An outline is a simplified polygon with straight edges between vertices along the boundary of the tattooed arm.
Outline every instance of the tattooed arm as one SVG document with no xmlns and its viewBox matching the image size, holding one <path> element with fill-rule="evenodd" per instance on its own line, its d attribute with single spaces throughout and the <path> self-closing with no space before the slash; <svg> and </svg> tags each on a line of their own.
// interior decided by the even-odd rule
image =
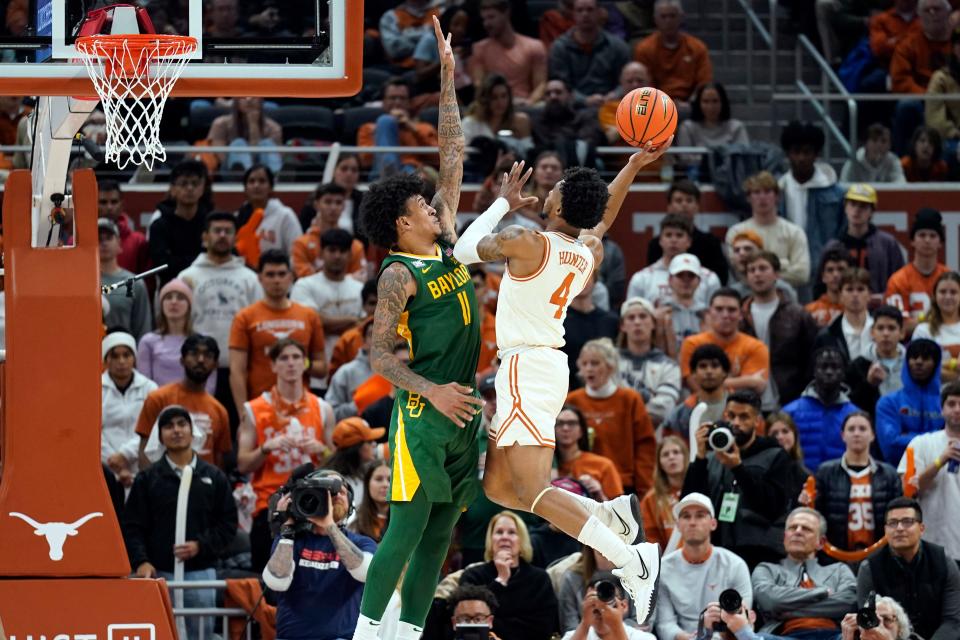
<svg viewBox="0 0 960 640">
<path fill-rule="evenodd" d="M 441 240 L 451 244 L 457 241 L 456 220 L 463 175 L 463 167 L 465 144 L 454 82 L 455 60 L 450 41 L 451 36 L 444 37 L 439 25 L 438 19 L 434 16 L 434 25 L 441 63 L 441 83 L 438 130 L 440 164 L 437 190 L 431 204 L 437 210 L 442 227 Z"/>
<path fill-rule="evenodd" d="M 279 592 L 286 591 L 292 582 L 295 568 L 295 563 L 293 559 L 294 545 L 292 539 L 279 541 L 264 570 L 262 576 L 266 585 L 271 589 Z"/>
<path fill-rule="evenodd" d="M 360 582 L 365 582 L 367 575 L 367 569 L 372 559 L 372 554 L 363 551 L 353 543 L 339 526 L 327 527 L 326 533 L 340 557 L 342 564 L 355 579 Z"/>
<path fill-rule="evenodd" d="M 416 283 L 407 268 L 398 263 L 392 263 L 382 273 L 378 282 L 378 299 L 371 339 L 371 363 L 374 371 L 388 380 L 395 386 L 425 398 L 441 413 L 461 428 L 472 419 L 482 402 L 472 395 L 472 388 L 453 382 L 437 384 L 415 373 L 394 354 L 394 346 L 398 337 L 397 330 L 401 316 L 410 298 L 416 294 Z"/>
<path fill-rule="evenodd" d="M 378 282 L 378 297 L 371 338 L 371 365 L 374 371 L 385 378 L 393 385 L 411 392 L 425 395 L 434 384 L 411 371 L 408 365 L 400 360 L 394 353 L 394 347 L 398 338 L 397 330 L 401 315 L 405 310 L 408 300 L 416 294 L 416 283 L 408 269 L 399 263 L 392 263 L 382 273 Z"/>
</svg>

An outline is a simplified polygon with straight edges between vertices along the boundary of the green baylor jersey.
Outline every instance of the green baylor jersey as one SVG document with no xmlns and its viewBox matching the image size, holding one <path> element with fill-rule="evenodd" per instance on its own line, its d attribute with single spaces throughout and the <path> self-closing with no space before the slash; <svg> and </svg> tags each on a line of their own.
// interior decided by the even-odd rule
<svg viewBox="0 0 960 640">
<path fill-rule="evenodd" d="M 417 285 L 417 294 L 409 300 L 401 316 L 396 332 L 408 342 L 411 360 L 409 366 L 412 371 L 437 384 L 456 382 L 474 388 L 481 343 L 478 305 L 473 284 L 467 267 L 453 258 L 452 246 L 437 243 L 435 255 L 416 255 L 392 251 L 383 261 L 381 271 L 392 263 L 401 263 L 412 273 Z"/>
</svg>

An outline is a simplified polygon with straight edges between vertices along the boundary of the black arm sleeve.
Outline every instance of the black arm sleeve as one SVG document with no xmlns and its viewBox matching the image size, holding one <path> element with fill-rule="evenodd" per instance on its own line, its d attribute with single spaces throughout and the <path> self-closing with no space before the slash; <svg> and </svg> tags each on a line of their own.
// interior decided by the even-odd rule
<svg viewBox="0 0 960 640">
<path fill-rule="evenodd" d="M 684 496 L 691 493 L 698 492 L 706 495 L 710 495 L 707 470 L 708 464 L 706 459 L 697 459 L 690 464 L 686 473 L 681 495 Z"/>
</svg>

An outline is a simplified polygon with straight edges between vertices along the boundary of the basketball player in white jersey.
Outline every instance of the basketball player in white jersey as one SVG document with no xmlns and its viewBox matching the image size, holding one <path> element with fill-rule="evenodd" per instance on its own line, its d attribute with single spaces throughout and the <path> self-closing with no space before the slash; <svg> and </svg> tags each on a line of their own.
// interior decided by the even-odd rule
<svg viewBox="0 0 960 640">
<path fill-rule="evenodd" d="M 658 544 L 645 543 L 637 495 L 625 496 L 602 504 L 550 486 L 554 447 L 554 425 L 568 391 L 568 365 L 566 355 L 558 349 L 564 345 L 564 321 L 569 303 L 578 295 L 603 259 L 602 237 L 613 223 L 638 170 L 659 158 L 673 140 L 654 150 L 649 144 L 631 158 L 609 187 L 593 169 L 570 168 L 547 196 L 540 216 L 548 221 L 544 233 L 513 225 L 497 233 L 491 233 L 510 208 L 508 201 L 517 201 L 514 191 L 521 190 L 531 171 L 521 177 L 523 163 L 515 164 L 509 176 L 504 175 L 500 198 L 470 225 L 455 245 L 454 258 L 465 264 L 503 260 L 507 263 L 499 292 L 496 319 L 496 331 L 501 366 L 496 376 L 497 412 L 490 427 L 483 486 L 489 498 L 506 507 L 535 513 L 572 537 L 596 549 L 619 568 L 615 572 L 635 602 L 640 625 L 648 623 L 656 603 L 660 561 Z"/>
</svg>

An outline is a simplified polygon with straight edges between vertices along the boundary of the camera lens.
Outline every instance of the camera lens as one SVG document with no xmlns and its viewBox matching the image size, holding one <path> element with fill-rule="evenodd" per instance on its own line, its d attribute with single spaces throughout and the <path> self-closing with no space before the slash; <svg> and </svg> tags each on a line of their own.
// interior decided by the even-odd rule
<svg viewBox="0 0 960 640">
<path fill-rule="evenodd" d="M 734 589 L 726 589 L 719 595 L 719 604 L 721 608 L 728 613 L 739 613 L 742 607 L 742 598 L 738 591 Z"/>
<path fill-rule="evenodd" d="M 616 590 L 614 584 L 608 581 L 603 580 L 596 582 L 596 595 L 599 600 L 606 603 L 611 603 L 615 601 L 616 595 Z"/>
<path fill-rule="evenodd" d="M 320 501 L 317 495 L 312 492 L 305 492 L 299 496 L 297 503 L 298 510 L 307 517 L 311 517 L 315 515 L 320 506 Z"/>
<path fill-rule="evenodd" d="M 711 430 L 708 437 L 708 443 L 711 449 L 718 451 L 726 451 L 733 445 L 734 441 L 733 433 L 728 424 L 724 422 L 717 422 Z"/>
</svg>

